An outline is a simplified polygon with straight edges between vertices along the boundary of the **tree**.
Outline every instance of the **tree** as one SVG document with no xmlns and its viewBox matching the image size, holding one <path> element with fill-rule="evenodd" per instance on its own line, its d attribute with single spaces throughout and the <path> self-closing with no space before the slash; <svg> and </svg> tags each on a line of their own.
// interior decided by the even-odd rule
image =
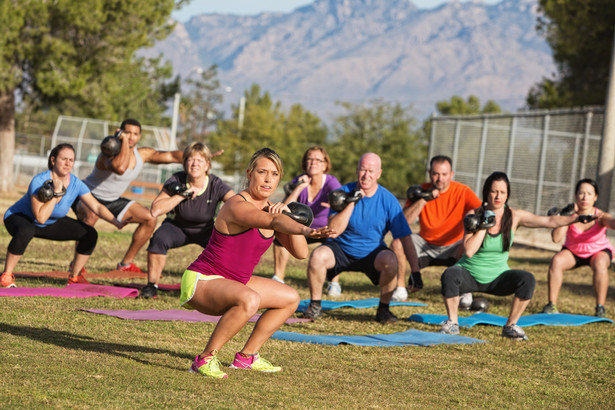
<svg viewBox="0 0 615 410">
<path fill-rule="evenodd" d="M 358 161 L 361 155 L 367 152 L 374 152 L 380 156 L 382 161 L 383 174 L 379 182 L 396 195 L 400 197 L 405 195 L 408 185 L 422 181 L 424 173 L 423 165 L 427 147 L 427 141 L 417 132 L 411 129 L 416 126 L 417 120 L 409 114 L 411 107 L 403 107 L 399 103 L 393 104 L 374 99 L 367 105 L 354 104 L 346 102 L 339 103 L 347 112 L 334 118 L 332 142 L 330 154 L 333 164 L 333 173 L 343 183 L 356 180 L 356 169 Z"/>
<path fill-rule="evenodd" d="M 12 189 L 12 173 L 15 131 L 15 113 L 17 96 L 25 103 L 38 108 L 56 106 L 67 108 L 72 107 L 92 116 L 113 113 L 118 117 L 139 112 L 144 121 L 149 120 L 147 110 L 158 104 L 158 109 L 153 110 L 154 115 L 160 112 L 159 105 L 164 93 L 163 80 L 170 75 L 170 66 L 160 67 L 158 59 L 135 58 L 136 51 L 168 35 L 174 26 L 168 19 L 173 8 L 182 4 L 185 0 L 163 0 L 152 2 L 145 0 L 91 0 L 83 1 L 57 0 L 52 2 L 36 0 L 0 0 L 0 24 L 3 28 L 3 34 L 0 38 L 0 192 Z"/>
<path fill-rule="evenodd" d="M 268 92 L 261 93 L 259 85 L 253 85 L 250 89 L 245 92 L 245 108 L 243 125 L 239 123 L 240 105 L 232 105 L 233 114 L 231 119 L 218 121 L 218 130 L 210 134 L 210 145 L 216 149 L 225 149 L 225 154 L 215 159 L 223 165 L 225 172 L 244 172 L 250 157 L 257 150 L 264 147 L 269 147 L 275 150 L 283 160 L 284 166 L 284 180 L 289 180 L 300 171 L 301 167 L 300 161 L 304 151 L 312 145 L 324 145 L 326 141 L 327 130 L 318 117 L 306 110 L 299 104 L 293 105 L 288 113 L 284 113 L 280 102 L 273 102 Z"/>
<path fill-rule="evenodd" d="M 179 112 L 181 126 L 180 133 L 180 145 L 195 140 L 207 140 L 209 125 L 221 115 L 216 106 L 222 103 L 223 99 L 220 89 L 220 82 L 217 77 L 218 73 L 217 65 L 214 64 L 207 69 L 199 71 L 200 77 L 196 80 L 189 78 L 185 81 L 190 88 L 186 94 L 182 95 Z"/>
<path fill-rule="evenodd" d="M 539 0 L 539 16 L 537 22 L 537 31 L 546 38 L 553 51 L 553 55 L 558 71 L 552 78 L 545 78 L 531 88 L 526 99 L 527 105 L 531 108 L 555 108 L 604 104 L 608 85 L 610 59 L 612 53 L 615 17 L 615 8 L 611 0 Z"/>
<path fill-rule="evenodd" d="M 461 115 L 484 114 L 492 114 L 501 112 L 499 105 L 492 100 L 487 101 L 481 109 L 479 98 L 471 94 L 465 102 L 462 97 L 457 96 L 453 96 L 450 101 L 440 101 L 435 104 L 439 114 L 444 115 Z"/>
</svg>

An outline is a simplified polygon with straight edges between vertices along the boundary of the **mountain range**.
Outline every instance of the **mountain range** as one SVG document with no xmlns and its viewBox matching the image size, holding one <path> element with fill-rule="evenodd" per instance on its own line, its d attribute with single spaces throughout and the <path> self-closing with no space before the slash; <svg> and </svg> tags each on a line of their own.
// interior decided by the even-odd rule
<svg viewBox="0 0 615 410">
<path fill-rule="evenodd" d="M 487 5 L 477 1 L 460 2 L 454 0 L 433 9 L 418 9 L 410 0 L 317 0 L 289 13 L 263 13 L 252 16 L 208 14 L 193 17 L 185 23 L 178 22 L 173 34 L 144 53 L 151 56 L 161 54 L 173 64 L 175 72 L 185 78 L 200 69 L 217 63 L 219 79 L 226 90 L 231 92 L 225 99 L 235 103 L 253 83 L 287 106 L 296 102 L 325 118 L 336 111 L 336 101 L 345 101 L 359 104 L 374 99 L 413 105 L 418 116 L 425 116 L 434 111 L 436 102 L 457 95 L 464 97 L 474 94 L 483 102 L 494 99 L 504 110 L 514 111 L 522 107 L 529 87 L 555 71 L 551 50 L 543 37 L 536 32 L 537 0 L 503 0 L 498 4 Z"/>
</svg>

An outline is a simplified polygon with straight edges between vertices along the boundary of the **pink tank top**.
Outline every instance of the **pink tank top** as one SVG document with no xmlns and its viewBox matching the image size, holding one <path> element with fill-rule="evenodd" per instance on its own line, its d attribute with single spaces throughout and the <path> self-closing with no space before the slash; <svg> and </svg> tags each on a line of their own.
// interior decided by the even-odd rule
<svg viewBox="0 0 615 410">
<path fill-rule="evenodd" d="M 200 255 L 187 269 L 207 275 L 217 275 L 246 284 L 251 277 L 254 269 L 263 254 L 270 246 L 273 241 L 274 236 L 267 238 L 262 235 L 258 229 L 252 228 L 238 234 L 233 235 L 223 234 L 218 231 L 214 228 L 213 233 L 206 247 Z"/>
<path fill-rule="evenodd" d="M 570 250 L 572 253 L 581 258 L 587 258 L 605 249 L 609 249 L 612 255 L 615 255 L 614 249 L 606 235 L 606 227 L 603 227 L 596 223 L 592 228 L 584 232 L 578 229 L 574 224 L 569 227 L 566 236 L 564 247 Z"/>
</svg>

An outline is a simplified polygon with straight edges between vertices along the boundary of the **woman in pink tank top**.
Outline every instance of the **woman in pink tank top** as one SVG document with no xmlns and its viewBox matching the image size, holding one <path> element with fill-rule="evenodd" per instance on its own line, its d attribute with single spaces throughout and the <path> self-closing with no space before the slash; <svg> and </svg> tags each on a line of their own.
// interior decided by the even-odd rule
<svg viewBox="0 0 615 410">
<path fill-rule="evenodd" d="M 275 237 L 295 258 L 303 259 L 308 256 L 307 238 L 329 237 L 333 232 L 327 228 L 312 229 L 297 222 L 281 212 L 291 212 L 284 203 L 270 203 L 268 199 L 275 191 L 283 173 L 281 158 L 270 148 L 263 148 L 252 156 L 247 171 L 248 184 L 246 189 L 225 202 L 216 218 L 212 238 L 197 260 L 186 271 L 182 279 L 181 304 L 205 314 L 222 315 L 203 352 L 196 356 L 190 370 L 209 377 L 224 378 L 228 377 L 221 369 L 216 355 L 229 340 L 261 309 L 267 309 L 260 317 L 242 350 L 237 352 L 231 367 L 269 372 L 281 371 L 281 367 L 273 365 L 259 356 L 259 350 L 275 331 L 296 311 L 299 301 L 299 296 L 296 290 L 289 286 L 264 277 L 252 276 L 252 271 Z"/>
<path fill-rule="evenodd" d="M 608 269 L 611 263 L 614 251 L 613 247 L 606 235 L 606 228 L 615 229 L 615 219 L 609 214 L 600 210 L 594 206 L 598 198 L 598 185 L 593 179 L 583 179 L 577 182 L 575 189 L 575 205 L 576 213 L 580 215 L 595 215 L 596 220 L 587 224 L 575 223 L 569 226 L 556 228 L 552 231 L 552 238 L 555 243 L 565 240 L 562 250 L 554 256 L 549 267 L 548 280 L 548 288 L 549 302 L 543 309 L 542 313 L 558 313 L 556 304 L 563 281 L 563 271 L 586 265 L 591 267 L 593 274 L 593 285 L 596 298 L 595 316 L 606 317 L 605 305 L 608 287 Z"/>
</svg>

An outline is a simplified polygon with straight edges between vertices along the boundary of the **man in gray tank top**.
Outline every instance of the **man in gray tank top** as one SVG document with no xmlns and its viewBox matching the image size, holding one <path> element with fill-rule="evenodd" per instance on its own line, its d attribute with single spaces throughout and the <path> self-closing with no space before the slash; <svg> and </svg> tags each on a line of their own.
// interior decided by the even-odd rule
<svg viewBox="0 0 615 410">
<path fill-rule="evenodd" d="M 117 265 L 118 270 L 138 272 L 142 272 L 133 262 L 135 256 L 152 235 L 158 219 L 152 216 L 149 209 L 135 202 L 121 196 L 128 188 L 131 182 L 137 178 L 145 163 L 161 164 L 176 163 L 182 163 L 183 151 L 158 151 L 152 148 L 144 147 L 136 148 L 141 136 L 141 124 L 135 119 L 125 119 L 120 126 L 122 131 L 120 152 L 116 156 L 110 157 L 102 153 L 98 156 L 93 172 L 83 181 L 90 189 L 93 196 L 109 209 L 119 221 L 128 221 L 139 225 L 134 232 L 130 246 L 121 260 Z M 99 218 L 82 202 L 77 201 L 72 205 L 79 219 L 92 227 Z"/>
</svg>

